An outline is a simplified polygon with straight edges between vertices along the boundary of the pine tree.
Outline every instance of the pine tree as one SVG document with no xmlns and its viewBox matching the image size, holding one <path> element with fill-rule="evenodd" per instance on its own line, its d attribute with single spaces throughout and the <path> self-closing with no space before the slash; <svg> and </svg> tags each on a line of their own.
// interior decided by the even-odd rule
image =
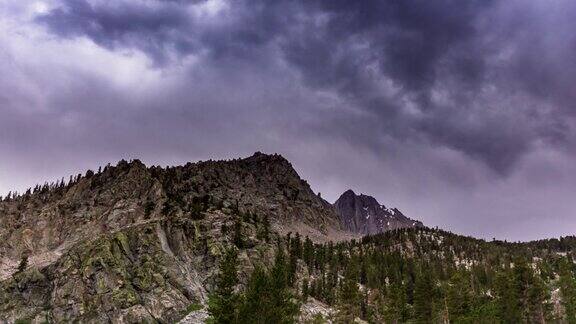
<svg viewBox="0 0 576 324">
<path fill-rule="evenodd" d="M 292 253 L 289 256 L 289 261 L 286 265 L 286 279 L 287 283 L 291 286 L 293 286 L 296 280 L 297 271 L 298 265 L 298 258 L 296 254 Z"/>
<path fill-rule="evenodd" d="M 423 269 L 420 274 L 416 281 L 414 292 L 414 317 L 416 322 L 421 323 L 428 323 L 432 319 L 433 313 L 433 292 L 434 288 L 432 279 L 429 271 Z"/>
<path fill-rule="evenodd" d="M 314 247 L 313 243 L 309 237 L 306 237 L 305 240 L 303 250 L 303 259 L 306 264 L 307 264 L 309 271 L 311 271 L 313 267 L 314 263 Z"/>
<path fill-rule="evenodd" d="M 473 296 L 470 282 L 470 278 L 466 272 L 462 270 L 458 270 L 452 277 L 447 285 L 446 294 L 447 314 L 449 319 L 454 322 L 460 322 L 465 321 L 470 314 L 472 309 Z"/>
<path fill-rule="evenodd" d="M 265 242 L 269 242 L 270 238 L 270 225 L 269 216 L 266 214 L 262 219 L 257 235 L 258 240 L 264 240 Z"/>
<path fill-rule="evenodd" d="M 268 323 L 295 323 L 295 318 L 299 311 L 299 305 L 296 304 L 292 295 L 289 290 L 288 284 L 288 275 L 286 258 L 283 249 L 279 247 L 276 255 L 274 267 L 271 272 L 271 288 L 270 286 L 272 308 L 274 311 L 272 315 L 269 319 Z"/>
<path fill-rule="evenodd" d="M 527 321 L 531 323 L 545 323 L 548 316 L 549 318 L 549 305 L 547 301 L 549 299 L 549 295 L 546 290 L 545 284 L 542 279 L 538 276 L 532 275 L 530 285 L 526 293 L 527 299 Z"/>
<path fill-rule="evenodd" d="M 290 241 L 290 254 L 295 256 L 297 258 L 302 258 L 302 245 L 301 238 L 299 233 L 296 233 L 294 239 L 293 237 Z"/>
<path fill-rule="evenodd" d="M 303 278 L 301 291 L 302 301 L 306 302 L 307 299 L 310 293 L 309 283 L 308 279 L 304 279 Z"/>
<path fill-rule="evenodd" d="M 225 324 L 236 323 L 237 310 L 239 306 L 239 297 L 234 291 L 235 286 L 238 284 L 237 267 L 237 254 L 235 250 L 231 248 L 227 250 L 220 263 L 219 269 L 220 271 L 217 279 L 216 288 L 213 294 L 209 296 L 208 309 L 213 323 L 220 324 Z"/>
<path fill-rule="evenodd" d="M 361 315 L 360 303 L 361 295 L 358 286 L 358 260 L 354 257 L 352 257 L 348 265 L 343 278 L 339 296 L 338 297 L 338 312 L 336 320 L 339 323 L 349 323 L 353 322 L 355 318 Z"/>
<path fill-rule="evenodd" d="M 233 231 L 233 242 L 236 247 L 240 249 L 244 248 L 244 240 L 242 234 L 242 222 L 238 216 L 235 220 Z"/>
<path fill-rule="evenodd" d="M 402 284 L 401 280 L 395 280 L 391 284 L 387 298 L 387 302 L 385 305 L 384 315 L 387 321 L 391 323 L 403 323 L 408 320 L 408 316 L 407 299 L 405 291 L 405 288 Z"/>
<path fill-rule="evenodd" d="M 16 273 L 20 273 L 24 271 L 25 271 L 28 266 L 28 255 L 24 255 L 21 259 L 21 260 L 18 266 L 17 271 Z"/>
<path fill-rule="evenodd" d="M 257 266 L 251 274 L 241 307 L 240 307 L 238 319 L 239 319 L 239 323 L 266 323 L 265 320 L 270 316 L 269 313 L 271 309 L 270 301 L 271 299 L 269 287 L 270 284 L 268 275 L 261 267 Z"/>
<path fill-rule="evenodd" d="M 260 267 L 256 267 L 249 279 L 248 285 L 238 318 L 240 323 L 260 323 L 264 324 L 271 323 L 287 324 L 294 323 L 299 310 L 299 305 L 295 303 L 294 298 L 290 292 L 287 279 L 287 265 L 283 248 L 279 247 L 272 270 L 268 273 Z"/>
<path fill-rule="evenodd" d="M 532 269 L 524 257 L 515 259 L 513 274 L 512 289 L 514 290 L 520 304 L 522 320 L 525 322 L 539 322 L 543 321 L 545 316 L 544 307 L 544 302 L 546 298 L 546 294 L 543 286 L 534 275 Z"/>
<path fill-rule="evenodd" d="M 560 278 L 559 282 L 562 301 L 565 311 L 566 319 L 568 323 L 572 324 L 576 323 L 576 282 L 569 262 L 564 258 L 560 263 L 559 274 L 560 272 Z"/>
<path fill-rule="evenodd" d="M 498 316 L 501 322 L 506 323 L 518 323 L 522 322 L 522 310 L 520 300 L 521 297 L 518 291 L 516 280 L 510 269 L 504 269 L 497 275 L 495 285 L 495 291 L 497 296 Z"/>
</svg>

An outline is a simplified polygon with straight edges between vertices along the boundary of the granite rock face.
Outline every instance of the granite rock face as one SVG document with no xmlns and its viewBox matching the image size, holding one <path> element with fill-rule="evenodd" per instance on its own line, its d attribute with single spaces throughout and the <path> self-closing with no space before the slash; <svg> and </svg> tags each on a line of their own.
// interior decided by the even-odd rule
<svg viewBox="0 0 576 324">
<path fill-rule="evenodd" d="M 175 322 L 185 317 L 191 305 L 203 305 L 214 284 L 219 258 L 224 249 L 234 246 L 232 229 L 239 221 L 244 243 L 239 252 L 241 282 L 257 263 L 266 266 L 273 257 L 276 239 L 287 232 L 306 230 L 300 234 L 326 240 L 336 233 L 343 233 L 334 207 L 314 193 L 306 182 L 300 178 L 289 162 L 281 156 L 257 153 L 249 158 L 226 161 L 207 161 L 166 168 L 146 166 L 137 160 L 130 162 L 122 161 L 116 166 L 108 166 L 102 170 L 73 178 L 70 183 L 60 182 L 39 187 L 25 194 L 0 200 L 0 322 L 61 322 L 112 323 Z M 270 225 L 270 238 L 265 239 L 260 235 L 264 218 Z"/>
<path fill-rule="evenodd" d="M 380 203 L 373 197 L 361 194 L 357 195 L 351 190 L 347 190 L 339 198 L 334 205 L 339 217 L 341 225 L 347 230 L 364 235 L 375 234 L 390 230 L 402 228 L 420 227 L 424 226 L 421 222 L 408 218 L 396 208 L 388 208 Z"/>
</svg>

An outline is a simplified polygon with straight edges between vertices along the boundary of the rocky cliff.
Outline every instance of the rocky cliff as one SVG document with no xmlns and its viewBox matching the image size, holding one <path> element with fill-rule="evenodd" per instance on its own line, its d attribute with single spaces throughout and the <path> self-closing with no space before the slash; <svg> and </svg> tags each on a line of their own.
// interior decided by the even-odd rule
<svg viewBox="0 0 576 324">
<path fill-rule="evenodd" d="M 74 177 L 70 183 L 61 182 L 36 188 L 25 194 L 0 201 L 0 321 L 64 322 L 73 320 L 84 322 L 140 322 L 147 321 L 174 322 L 184 316 L 189 305 L 203 304 L 213 284 L 218 259 L 224 247 L 233 245 L 234 227 L 239 226 L 244 242 L 239 251 L 241 267 L 246 272 L 256 264 L 269 262 L 274 249 L 274 239 L 288 232 L 299 232 L 320 241 L 333 237 L 349 238 L 341 228 L 334 208 L 312 191 L 307 183 L 301 179 L 288 161 L 281 156 L 257 153 L 246 159 L 192 163 L 177 167 L 147 167 L 139 161 L 122 161 L 116 166 L 109 166 L 98 172 L 87 172 L 85 176 Z M 272 227 L 269 239 L 259 234 L 268 222 Z"/>
<path fill-rule="evenodd" d="M 405 216 L 397 208 L 388 208 L 380 203 L 373 197 L 361 194 L 357 195 L 351 190 L 347 190 L 339 198 L 334 205 L 343 227 L 352 232 L 364 235 L 381 233 L 387 231 L 402 228 L 421 227 L 424 225 L 419 221 L 413 220 Z"/>
</svg>

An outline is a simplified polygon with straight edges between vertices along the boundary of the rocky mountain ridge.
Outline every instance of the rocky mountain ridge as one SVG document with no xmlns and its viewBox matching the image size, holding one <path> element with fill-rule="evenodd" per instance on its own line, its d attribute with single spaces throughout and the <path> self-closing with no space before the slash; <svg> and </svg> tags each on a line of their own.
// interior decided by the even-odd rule
<svg viewBox="0 0 576 324">
<path fill-rule="evenodd" d="M 191 163 L 176 167 L 147 167 L 139 161 L 122 161 L 116 166 L 108 166 L 97 172 L 88 171 L 86 175 L 74 177 L 68 184 L 61 182 L 36 188 L 22 195 L 5 198 L 0 204 L 0 322 L 24 319 L 41 322 L 47 317 L 51 322 L 76 321 L 89 322 L 173 322 L 180 318 L 190 304 L 205 304 L 217 267 L 217 261 L 225 246 L 237 244 L 235 236 L 242 236 L 242 247 L 239 256 L 242 269 L 248 274 L 253 265 L 268 261 L 274 249 L 273 239 L 290 232 L 298 232 L 319 241 L 334 237 L 350 238 L 354 237 L 341 229 L 333 207 L 313 192 L 305 181 L 301 179 L 288 161 L 281 156 L 258 153 L 244 159 Z M 261 234 L 270 223 L 270 238 L 264 239 Z"/>
<path fill-rule="evenodd" d="M 148 168 L 138 160 L 130 162 L 122 161 L 115 167 L 109 166 L 97 174 L 90 171 L 66 185 L 59 184 L 47 189 L 42 188 L 15 198 L 0 201 L 0 275 L 4 278 L 10 273 L 9 268 L 14 270 L 22 255 L 28 255 L 31 263 L 41 265 L 55 260 L 70 246 L 86 237 L 113 232 L 126 228 L 156 221 L 169 217 L 181 217 L 194 218 L 218 208 L 227 212 L 262 214 L 268 214 L 272 222 L 285 231 L 291 231 L 290 224 L 295 223 L 309 230 L 310 234 L 320 239 L 332 231 L 339 231 L 340 227 L 331 205 L 313 193 L 308 184 L 300 178 L 289 162 L 281 156 L 258 153 L 248 158 L 226 161 L 208 161 L 167 168 L 153 167 Z"/>
<path fill-rule="evenodd" d="M 396 208 L 388 208 L 380 203 L 373 197 L 361 194 L 357 195 L 351 190 L 346 190 L 334 204 L 336 211 L 339 216 L 340 222 L 345 229 L 355 233 L 366 235 L 376 234 L 391 230 L 403 228 L 423 227 L 423 224 L 419 221 L 408 218 Z"/>
<path fill-rule="evenodd" d="M 225 251 L 236 252 L 239 281 L 238 292 L 247 287 L 254 268 L 266 269 L 280 252 L 286 253 L 285 271 L 291 274 L 290 294 L 301 301 L 299 322 L 306 323 L 313 319 L 347 318 L 346 323 L 361 320 L 376 322 L 408 322 L 413 319 L 431 318 L 429 310 L 434 310 L 437 322 L 487 322 L 523 322 L 502 320 L 511 312 L 499 311 L 509 301 L 536 291 L 532 299 L 523 298 L 522 303 L 534 308 L 528 319 L 548 318 L 555 323 L 576 313 L 576 293 L 573 265 L 576 237 L 526 243 L 488 242 L 428 228 L 402 214 L 399 210 L 381 205 L 375 198 L 346 191 L 333 206 L 314 192 L 282 156 L 257 153 L 245 159 L 191 163 L 175 167 L 148 167 L 136 160 L 73 177 L 69 183 L 61 182 L 37 187 L 23 194 L 0 199 L 0 323 L 50 323 L 71 322 L 94 323 L 197 323 L 207 319 L 207 299 L 217 285 L 218 265 Z M 468 303 L 462 309 L 460 299 Z"/>
</svg>

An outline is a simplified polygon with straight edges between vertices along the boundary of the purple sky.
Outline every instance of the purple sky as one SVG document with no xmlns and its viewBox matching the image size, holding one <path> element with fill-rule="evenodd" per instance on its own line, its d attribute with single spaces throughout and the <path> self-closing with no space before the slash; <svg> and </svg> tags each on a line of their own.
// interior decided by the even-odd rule
<svg viewBox="0 0 576 324">
<path fill-rule="evenodd" d="M 4 0 L 0 2 L 0 195 L 122 159 L 139 158 L 148 164 L 179 164 L 189 161 L 247 156 L 257 151 L 282 153 L 322 196 L 332 202 L 347 188 L 375 196 L 380 202 L 398 208 L 428 225 L 478 237 L 522 240 L 576 234 L 576 2 L 569 0 L 380 0 L 196 0 Z"/>
</svg>

